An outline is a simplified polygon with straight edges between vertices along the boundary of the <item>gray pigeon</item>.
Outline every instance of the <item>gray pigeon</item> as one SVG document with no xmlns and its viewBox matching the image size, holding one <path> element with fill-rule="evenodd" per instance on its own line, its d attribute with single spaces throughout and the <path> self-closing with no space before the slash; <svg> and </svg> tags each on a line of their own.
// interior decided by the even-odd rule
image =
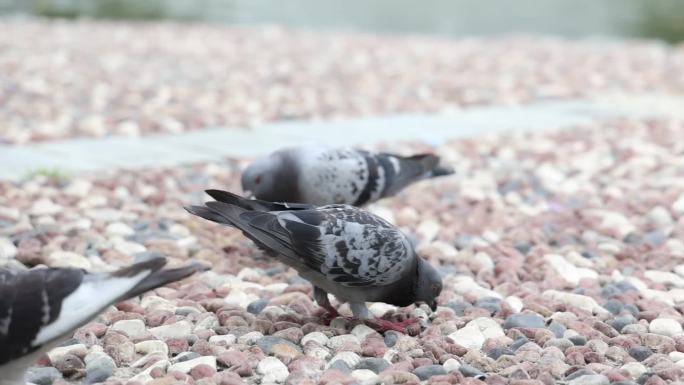
<svg viewBox="0 0 684 385">
<path fill-rule="evenodd" d="M 307 145 L 303 146 L 283 148 L 262 159 L 256 160 L 245 169 L 241 178 L 243 190 L 247 193 L 252 193 L 255 198 L 270 201 L 308 203 L 317 205 L 336 204 L 347 204 L 360 206 L 394 194 L 411 184 L 422 179 L 452 174 L 453 170 L 440 166 L 438 156 L 431 154 L 423 154 L 406 157 L 384 153 L 376 153 L 348 148 L 333 148 L 322 146 Z"/>
<path fill-rule="evenodd" d="M 22 271 L 0 270 L 0 384 L 25 384 L 23 378 L 26 371 L 38 357 L 58 345 L 61 340 L 111 305 L 164 285 L 184 278 L 204 268 L 198 264 L 192 264 L 181 268 L 161 270 L 166 263 L 166 258 L 156 257 L 110 273 L 89 273 L 79 269 L 65 268 L 40 268 Z"/>
<path fill-rule="evenodd" d="M 439 274 L 430 264 L 416 255 L 407 237 L 394 226 L 370 212 L 348 205 L 330 205 L 319 207 L 306 204 L 273 203 L 257 200 L 249 200 L 228 192 L 217 190 L 206 190 L 208 194 L 217 201 L 209 201 L 203 206 L 185 207 L 191 213 L 211 221 L 238 228 L 259 247 L 273 257 L 297 270 L 299 274 L 313 284 L 315 301 L 334 317 L 338 314 L 328 301 L 327 294 L 333 294 L 338 300 L 349 303 L 355 317 L 364 320 L 372 319 L 364 302 L 383 302 L 399 306 L 406 306 L 419 302 L 425 302 L 434 310 L 436 306 L 436 298 L 442 290 L 442 282 Z M 406 322 L 398 324 L 383 320 L 372 320 L 369 324 L 381 330 L 405 330 Z"/>
</svg>

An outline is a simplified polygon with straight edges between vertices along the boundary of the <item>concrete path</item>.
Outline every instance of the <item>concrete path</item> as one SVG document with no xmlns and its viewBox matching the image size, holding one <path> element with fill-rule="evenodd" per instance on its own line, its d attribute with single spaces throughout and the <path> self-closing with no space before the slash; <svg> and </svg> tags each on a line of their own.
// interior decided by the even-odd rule
<svg viewBox="0 0 684 385">
<path fill-rule="evenodd" d="M 619 118 L 651 118 L 674 117 L 684 118 L 684 95 L 608 95 L 589 99 L 547 101 L 523 106 L 489 106 L 460 109 L 441 114 L 410 114 L 331 121 L 269 123 L 253 129 L 210 129 L 175 135 L 163 135 L 139 138 L 115 137 L 96 139 L 76 139 L 18 146 L 0 145 L 0 179 L 18 180 L 37 170 L 58 170 L 71 174 L 109 170 L 121 168 L 128 169 L 173 165 L 214 160 L 226 157 L 253 157 L 266 154 L 281 146 L 313 141 L 337 145 L 355 145 L 386 141 L 422 141 L 437 145 L 450 139 L 511 130 L 529 130 L 534 131 L 565 128 Z"/>
</svg>

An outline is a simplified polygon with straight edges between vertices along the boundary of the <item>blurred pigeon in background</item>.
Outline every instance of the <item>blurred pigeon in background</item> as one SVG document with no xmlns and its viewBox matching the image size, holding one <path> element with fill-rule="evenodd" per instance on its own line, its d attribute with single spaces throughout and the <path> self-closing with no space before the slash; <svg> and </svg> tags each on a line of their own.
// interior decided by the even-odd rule
<svg viewBox="0 0 684 385">
<path fill-rule="evenodd" d="M 314 284 L 314 300 L 334 317 L 338 314 L 328 300 L 327 293 L 333 294 L 339 301 L 348 302 L 355 317 L 364 320 L 379 330 L 394 330 L 405 331 L 405 327 L 418 320 L 408 320 L 400 324 L 377 319 L 373 320 L 364 302 L 382 302 L 399 306 L 406 306 L 419 302 L 425 302 L 434 310 L 436 306 L 436 298 L 442 290 L 442 282 L 439 274 L 429 263 L 416 255 L 407 237 L 395 227 L 379 217 L 367 211 L 348 205 L 331 205 L 319 207 L 305 204 L 282 204 L 246 199 L 228 192 L 217 190 L 207 190 L 208 194 L 217 201 L 207 202 L 205 206 L 185 207 L 190 213 L 215 222 L 238 228 L 259 247 L 275 258 L 297 270 L 301 276 Z"/>
<path fill-rule="evenodd" d="M 19 271 L 0 269 L 0 384 L 24 384 L 23 375 L 38 357 L 58 345 L 61 340 L 111 305 L 142 294 L 145 292 L 189 276 L 205 267 L 198 264 L 191 264 L 185 267 L 161 270 L 167 262 L 165 258 L 157 257 L 108 273 L 89 273 L 80 269 L 64 268 L 41 268 Z"/>
<path fill-rule="evenodd" d="M 317 205 L 336 204 L 347 204 L 359 206 L 393 195 L 414 182 L 424 179 L 452 174 L 453 170 L 439 165 L 439 157 L 432 154 L 423 154 L 406 157 L 384 153 L 376 153 L 348 148 L 334 148 L 312 145 L 282 148 L 265 158 L 254 161 L 242 173 L 242 187 L 247 194 L 252 193 L 255 198 L 268 201 L 308 203 Z"/>
</svg>

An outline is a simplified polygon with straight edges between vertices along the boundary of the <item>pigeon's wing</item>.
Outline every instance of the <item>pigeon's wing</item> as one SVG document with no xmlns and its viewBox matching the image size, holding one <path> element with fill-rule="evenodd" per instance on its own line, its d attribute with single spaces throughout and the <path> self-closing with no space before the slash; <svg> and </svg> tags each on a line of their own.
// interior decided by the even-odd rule
<svg viewBox="0 0 684 385">
<path fill-rule="evenodd" d="M 112 304 L 138 295 L 144 292 L 188 276 L 200 269 L 200 265 L 191 265 L 182 268 L 161 270 L 167 261 L 159 256 L 110 273 L 89 274 L 81 270 L 65 268 L 47 268 L 18 272 L 0 271 L 0 347 L 0 365 L 34 350 L 67 334 L 82 325 Z"/>
<path fill-rule="evenodd" d="M 271 202 L 255 199 L 247 199 L 235 194 L 221 190 L 212 189 L 204 191 L 217 201 L 235 205 L 251 211 L 272 211 L 295 210 L 311 209 L 316 207 L 312 205 L 303 203 L 288 203 L 284 202 L 280 203 Z"/>
<path fill-rule="evenodd" d="M 412 264 L 414 255 L 411 246 L 404 235 L 385 221 L 365 211 L 350 206 L 334 205 L 312 210 L 275 213 L 277 224 L 272 220 L 268 223 L 269 227 L 263 227 L 261 223 L 249 224 L 271 233 L 277 233 L 277 237 L 283 246 L 300 258 L 306 266 L 324 275 L 326 279 L 347 286 L 384 286 L 398 281 Z"/>
</svg>

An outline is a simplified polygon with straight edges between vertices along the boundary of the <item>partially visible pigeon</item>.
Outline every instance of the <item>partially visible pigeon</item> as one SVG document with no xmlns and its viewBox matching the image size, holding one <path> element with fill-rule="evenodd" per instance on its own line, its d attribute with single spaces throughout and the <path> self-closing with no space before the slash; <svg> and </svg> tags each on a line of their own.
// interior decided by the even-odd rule
<svg viewBox="0 0 684 385">
<path fill-rule="evenodd" d="M 393 195 L 407 186 L 422 179 L 453 174 L 452 170 L 439 165 L 439 157 L 432 154 L 423 154 L 406 157 L 384 153 L 376 153 L 348 148 L 333 148 L 321 146 L 307 145 L 303 146 L 283 148 L 262 159 L 256 160 L 245 169 L 241 178 L 243 190 L 247 193 L 251 192 L 255 198 L 270 201 L 308 203 L 317 205 L 336 204 L 347 204 L 359 206 Z"/>
<path fill-rule="evenodd" d="M 301 276 L 314 284 L 314 300 L 334 317 L 338 314 L 328 301 L 327 294 L 333 294 L 338 300 L 349 303 L 355 317 L 365 320 L 372 318 L 364 302 L 383 302 L 399 306 L 406 306 L 419 302 L 426 302 L 431 308 L 436 309 L 436 298 L 442 290 L 442 282 L 439 274 L 429 263 L 416 255 L 407 237 L 393 225 L 367 211 L 348 205 L 331 205 L 319 207 L 305 204 L 272 203 L 258 200 L 249 200 L 228 192 L 217 190 L 207 190 L 208 194 L 217 201 L 206 202 L 206 206 L 191 206 L 186 208 L 190 213 L 215 222 L 238 228 L 259 247 L 275 258 L 297 270 Z M 382 320 L 373 320 L 370 324 L 381 330 L 405 330 L 406 323 L 397 324 Z"/>
<path fill-rule="evenodd" d="M 203 267 L 198 264 L 191 264 L 185 267 L 161 270 L 167 262 L 164 257 L 156 257 L 110 273 L 89 273 L 79 269 L 65 268 L 40 268 L 22 271 L 12 271 L 0 268 L 0 384 L 24 384 L 23 377 L 25 372 L 39 356 L 57 345 L 65 337 L 113 304 L 140 295 L 145 292 L 189 276 Z"/>
</svg>

